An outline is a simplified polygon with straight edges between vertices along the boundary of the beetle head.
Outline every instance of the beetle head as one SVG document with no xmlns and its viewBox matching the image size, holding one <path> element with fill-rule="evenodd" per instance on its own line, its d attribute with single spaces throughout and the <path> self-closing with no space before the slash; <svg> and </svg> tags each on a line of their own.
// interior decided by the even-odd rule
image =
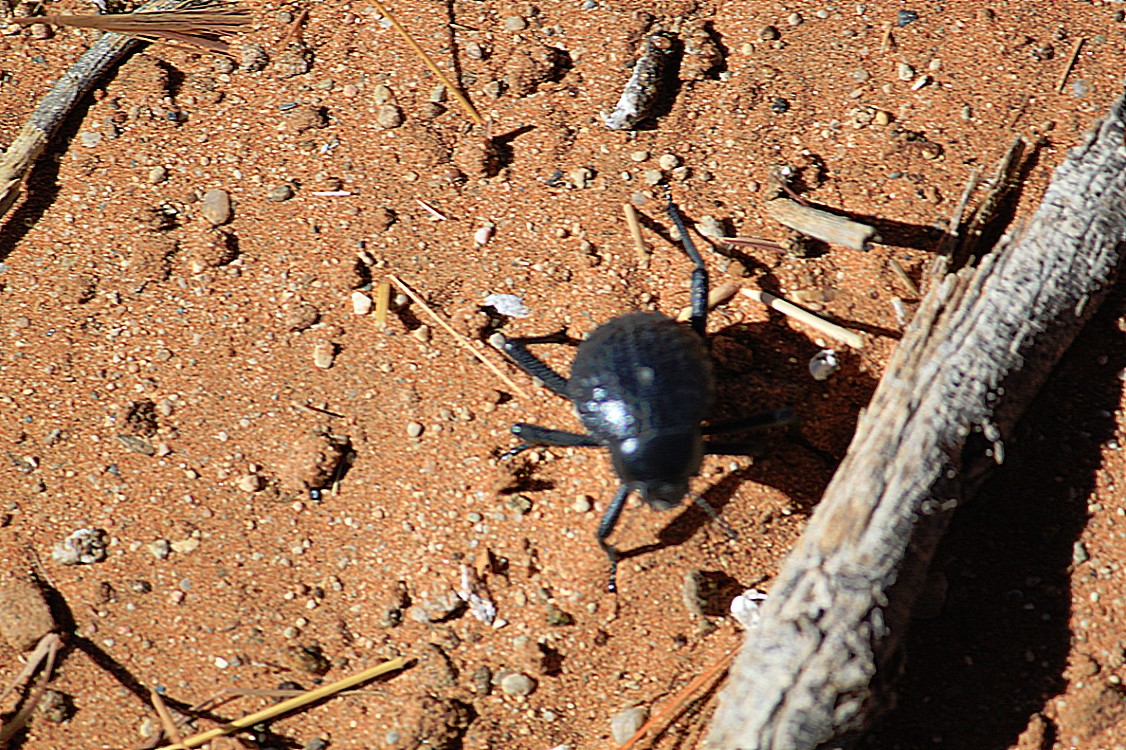
<svg viewBox="0 0 1126 750">
<path fill-rule="evenodd" d="M 653 432 L 624 440 L 610 446 L 615 470 L 623 482 L 637 489 L 647 503 L 659 510 L 665 510 L 679 505 L 688 491 L 689 480 L 699 471 L 703 455 L 703 442 L 698 430 L 669 432 Z"/>
</svg>

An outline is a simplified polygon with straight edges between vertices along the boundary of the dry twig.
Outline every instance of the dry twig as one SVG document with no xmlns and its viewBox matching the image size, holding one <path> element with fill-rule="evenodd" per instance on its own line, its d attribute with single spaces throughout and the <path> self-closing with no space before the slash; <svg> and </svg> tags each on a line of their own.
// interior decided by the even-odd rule
<svg viewBox="0 0 1126 750">
<path fill-rule="evenodd" d="M 1063 93 L 1068 78 L 1075 64 L 1086 38 L 1080 37 L 1076 42 L 1073 48 L 1065 66 L 1061 74 L 1057 87 L 1057 93 Z"/>
<path fill-rule="evenodd" d="M 380 676 L 404 668 L 408 660 L 404 658 L 398 658 L 384 663 L 333 683 L 310 690 L 301 695 L 231 721 L 220 727 L 191 736 L 178 743 L 165 746 L 164 750 L 186 750 L 200 746 L 216 738 L 234 733 L 304 707 L 340 693 L 352 687 Z"/>
<path fill-rule="evenodd" d="M 472 345 L 467 338 L 458 332 L 444 319 L 440 316 L 418 295 L 406 284 L 393 274 L 387 277 L 427 313 L 435 322 L 455 338 L 458 344 L 470 352 L 487 367 L 511 389 L 525 399 L 529 395 L 513 381 L 501 370 Z"/>
<path fill-rule="evenodd" d="M 859 334 L 832 323 L 812 313 L 770 293 L 758 290 L 745 288 L 741 290 L 743 294 L 774 309 L 779 312 L 803 323 L 855 349 L 863 349 L 863 337 Z"/>
<path fill-rule="evenodd" d="M 724 655 L 719 661 L 702 674 L 693 679 L 681 692 L 676 695 L 671 703 L 644 723 L 632 737 L 616 750 L 631 750 L 640 745 L 642 740 L 658 722 L 669 716 L 670 722 L 684 708 L 695 693 L 706 685 L 710 687 L 718 683 L 724 678 L 737 651 L 733 650 Z"/>
<path fill-rule="evenodd" d="M 644 241 L 636 210 L 631 203 L 623 203 L 623 210 L 625 217 L 635 249 L 639 267 L 642 268 L 647 268 L 649 264 L 649 250 Z"/>
</svg>

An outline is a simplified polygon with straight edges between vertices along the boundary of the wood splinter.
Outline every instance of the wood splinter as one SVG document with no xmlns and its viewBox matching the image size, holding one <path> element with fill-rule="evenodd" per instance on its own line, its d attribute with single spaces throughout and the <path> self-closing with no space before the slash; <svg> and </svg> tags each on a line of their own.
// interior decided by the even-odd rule
<svg viewBox="0 0 1126 750">
<path fill-rule="evenodd" d="M 862 251 L 869 249 L 869 244 L 876 235 L 876 229 L 829 212 L 800 204 L 788 198 L 780 197 L 766 202 L 765 207 L 766 212 L 772 219 L 804 235 L 829 243 L 836 244 Z"/>
</svg>

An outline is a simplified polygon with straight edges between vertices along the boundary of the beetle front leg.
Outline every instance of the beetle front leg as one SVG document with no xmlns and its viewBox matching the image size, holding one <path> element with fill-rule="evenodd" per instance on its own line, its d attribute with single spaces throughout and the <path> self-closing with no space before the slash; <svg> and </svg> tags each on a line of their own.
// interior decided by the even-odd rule
<svg viewBox="0 0 1126 750">
<path fill-rule="evenodd" d="M 679 232 L 684 250 L 695 266 L 691 278 L 691 314 L 690 319 L 692 327 L 702 339 L 706 339 L 706 333 L 708 309 L 709 281 L 706 266 L 689 233 L 676 206 L 672 201 L 670 196 L 667 210 L 668 214 Z"/>
<path fill-rule="evenodd" d="M 617 566 L 621 555 L 615 546 L 609 544 L 606 540 L 615 527 L 625 506 L 625 502 L 631 490 L 630 485 L 621 485 L 606 511 L 599 525 L 597 532 L 597 539 L 600 546 L 607 556 L 610 562 L 610 572 L 607 587 L 608 592 L 616 592 L 617 588 L 616 581 Z"/>
<path fill-rule="evenodd" d="M 581 447 L 598 447 L 603 445 L 591 436 L 525 423 L 516 423 L 511 427 L 512 434 L 523 440 L 521 444 L 502 455 L 500 460 L 507 460 L 524 451 L 536 446 Z"/>
<path fill-rule="evenodd" d="M 551 391 L 565 398 L 569 398 L 567 391 L 567 380 L 526 348 L 528 344 L 547 343 L 559 343 L 568 341 L 564 332 L 537 337 L 519 338 L 510 339 L 498 333 L 499 343 L 498 347 L 515 364 L 527 374 L 539 380 Z"/>
</svg>

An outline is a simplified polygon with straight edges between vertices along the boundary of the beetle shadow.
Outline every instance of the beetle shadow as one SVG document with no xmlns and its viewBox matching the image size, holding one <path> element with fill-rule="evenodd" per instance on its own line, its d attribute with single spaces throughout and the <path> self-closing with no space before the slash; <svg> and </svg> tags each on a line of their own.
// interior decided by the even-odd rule
<svg viewBox="0 0 1126 750">
<path fill-rule="evenodd" d="M 944 575 L 949 590 L 937 618 L 914 621 L 905 642 L 906 673 L 898 688 L 898 705 L 860 746 L 872 750 L 926 747 L 1014 747 L 1029 724 L 1067 684 L 1068 655 L 1078 634 L 1071 633 L 1068 620 L 1073 619 L 1071 580 L 1075 570 L 1095 564 L 1078 559 L 1076 544 L 1087 523 L 1106 444 L 1118 434 L 1115 413 L 1124 389 L 1119 375 L 1126 366 L 1126 342 L 1116 323 L 1126 311 L 1126 278 L 1120 278 L 1110 296 L 1062 358 L 1006 445 L 1006 461 L 982 486 L 974 499 L 956 513 L 932 566 L 932 575 Z M 1049 720 L 1042 747 L 1052 746 L 1056 729 Z M 1099 744 L 1097 736 L 1089 738 L 1090 747 Z"/>
<path fill-rule="evenodd" d="M 767 322 L 731 326 L 710 336 L 716 396 L 712 422 L 723 421 L 790 406 L 799 417 L 796 426 L 746 434 L 748 453 L 754 457 L 752 464 L 729 473 L 700 492 L 702 499 L 719 515 L 746 482 L 767 485 L 785 494 L 794 510 L 807 516 L 819 501 L 851 439 L 859 412 L 869 403 L 877 381 L 860 368 L 860 357 L 850 352 L 838 351 L 841 369 L 824 382 L 812 379 L 807 363 L 821 349 L 805 336 L 785 326 Z M 693 503 L 657 533 L 657 542 L 620 552 L 623 560 L 685 543 L 713 520 L 704 509 Z M 697 488 L 706 480 L 695 479 Z M 744 436 L 733 436 L 724 443 Z"/>
</svg>

